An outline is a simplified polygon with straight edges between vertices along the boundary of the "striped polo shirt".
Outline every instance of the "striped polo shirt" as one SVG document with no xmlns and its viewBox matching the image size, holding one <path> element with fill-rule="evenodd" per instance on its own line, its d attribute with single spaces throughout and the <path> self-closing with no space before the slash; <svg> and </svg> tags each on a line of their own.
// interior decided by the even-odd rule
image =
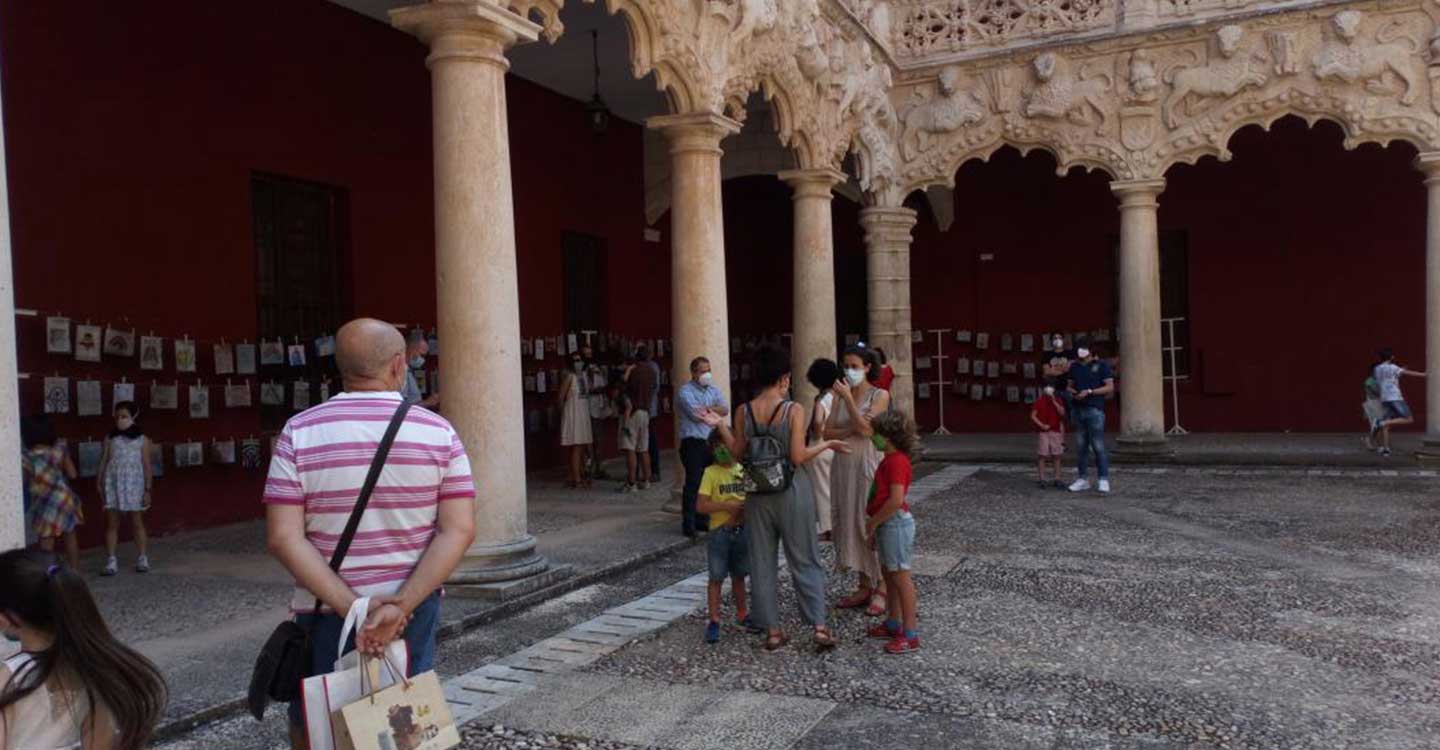
<svg viewBox="0 0 1440 750">
<path fill-rule="evenodd" d="M 411 574 L 435 534 L 439 503 L 451 500 L 473 502 L 476 493 L 466 452 L 451 425 L 439 415 L 413 405 L 396 437 L 340 571 L 341 578 L 360 596 L 393 595 Z M 358 392 L 341 394 L 288 420 L 276 443 L 262 502 L 305 506 L 305 536 L 327 562 L 337 546 L 383 435 L 402 399 L 398 392 Z M 293 611 L 311 611 L 316 595 L 297 585 L 291 605 Z"/>
</svg>

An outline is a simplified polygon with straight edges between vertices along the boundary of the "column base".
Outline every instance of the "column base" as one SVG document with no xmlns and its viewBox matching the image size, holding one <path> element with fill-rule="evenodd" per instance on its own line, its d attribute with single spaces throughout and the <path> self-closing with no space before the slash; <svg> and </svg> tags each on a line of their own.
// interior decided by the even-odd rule
<svg viewBox="0 0 1440 750">
<path fill-rule="evenodd" d="M 502 543 L 472 545 L 459 565 L 446 582 L 447 590 L 452 587 L 471 586 L 488 586 L 494 584 L 507 584 L 533 578 L 545 573 L 550 569 L 549 561 L 536 552 L 536 539 L 528 534 L 518 539 Z"/>
<path fill-rule="evenodd" d="M 1121 455 L 1156 456 L 1173 455 L 1174 451 L 1164 434 L 1123 434 L 1117 437 L 1115 453 Z"/>
<path fill-rule="evenodd" d="M 1414 452 L 1416 460 L 1428 463 L 1440 463 L 1440 434 L 1433 434 L 1427 433 L 1422 438 L 1421 447 Z"/>
<path fill-rule="evenodd" d="M 495 602 L 506 602 L 530 594 L 561 582 L 574 575 L 574 570 L 571 564 L 548 566 L 544 571 L 524 578 L 499 582 L 478 584 L 455 584 L 447 583 L 444 588 L 446 594 L 460 598 L 478 599 Z"/>
</svg>

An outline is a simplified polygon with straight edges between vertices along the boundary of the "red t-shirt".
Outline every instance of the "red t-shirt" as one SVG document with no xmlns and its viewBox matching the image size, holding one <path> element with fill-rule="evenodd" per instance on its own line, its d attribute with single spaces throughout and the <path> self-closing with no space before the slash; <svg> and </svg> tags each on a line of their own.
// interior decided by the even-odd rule
<svg viewBox="0 0 1440 750">
<path fill-rule="evenodd" d="M 888 364 L 881 368 L 880 374 L 876 378 L 872 385 L 883 390 L 890 391 L 895 376 L 893 370 Z"/>
<path fill-rule="evenodd" d="M 1060 411 L 1051 397 L 1043 395 L 1034 403 L 1034 411 L 1038 419 L 1053 431 L 1062 430 L 1063 422 Z"/>
<path fill-rule="evenodd" d="M 871 488 L 870 498 L 866 510 L 867 516 L 873 516 L 889 502 L 892 485 L 899 484 L 906 488 L 907 495 L 912 481 L 913 469 L 909 456 L 897 451 L 886 455 L 877 468 Z M 902 502 L 901 510 L 909 512 L 908 502 Z"/>
</svg>

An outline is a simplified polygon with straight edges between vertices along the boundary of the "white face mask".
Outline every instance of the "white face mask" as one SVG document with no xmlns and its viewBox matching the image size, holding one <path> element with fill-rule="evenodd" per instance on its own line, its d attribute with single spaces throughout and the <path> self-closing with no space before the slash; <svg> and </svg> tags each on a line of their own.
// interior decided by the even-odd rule
<svg viewBox="0 0 1440 750">
<path fill-rule="evenodd" d="M 1052 339 L 1052 348 L 1058 350 L 1063 348 L 1063 339 L 1059 338 Z"/>
<path fill-rule="evenodd" d="M 134 423 L 132 418 L 128 417 L 121 417 L 116 419 L 116 425 L 119 430 L 124 431 L 130 429 Z"/>
<path fill-rule="evenodd" d="M 865 373 L 863 369 L 845 369 L 845 376 L 848 383 L 852 386 L 857 386 L 865 380 Z"/>
<path fill-rule="evenodd" d="M 1090 354 L 1090 350 L 1082 347 L 1077 349 L 1076 352 L 1077 356 L 1081 359 L 1089 358 Z"/>
<path fill-rule="evenodd" d="M 708 371 L 698 375 L 698 382 L 702 385 L 709 386 L 713 381 L 713 373 Z"/>
<path fill-rule="evenodd" d="M 1046 396 L 1053 396 L 1055 392 L 1054 386 L 1045 386 L 1043 391 Z"/>
</svg>

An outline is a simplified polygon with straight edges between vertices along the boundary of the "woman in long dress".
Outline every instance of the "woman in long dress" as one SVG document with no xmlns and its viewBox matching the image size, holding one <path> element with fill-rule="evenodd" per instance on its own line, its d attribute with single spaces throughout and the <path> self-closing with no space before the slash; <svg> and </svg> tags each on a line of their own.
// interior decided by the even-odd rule
<svg viewBox="0 0 1440 750">
<path fill-rule="evenodd" d="M 865 509 L 872 480 L 881 458 L 872 441 L 871 417 L 887 411 L 890 405 L 890 393 L 876 387 L 871 382 L 879 373 L 878 359 L 872 350 L 852 346 L 843 353 L 841 363 L 844 379 L 834 384 L 835 403 L 824 431 L 824 438 L 843 440 L 849 448 L 849 452 L 836 454 L 831 470 L 831 499 L 834 518 L 832 536 L 835 545 L 837 571 L 859 571 L 858 590 L 836 603 L 840 608 L 851 609 L 869 605 L 866 613 L 877 617 L 886 613 L 886 594 L 877 556 L 865 539 Z"/>
<path fill-rule="evenodd" d="M 586 450 L 593 442 L 587 379 L 583 377 L 584 363 L 578 353 L 571 357 L 571 369 L 563 378 L 558 397 L 562 406 L 561 433 L 561 444 L 568 452 L 567 472 L 568 470 L 567 487 L 574 488 L 590 485 L 590 481 L 581 475 Z"/>
<path fill-rule="evenodd" d="M 809 444 L 814 445 L 824 441 L 824 428 L 835 403 L 835 395 L 831 389 L 840 378 L 840 367 L 832 360 L 822 358 L 814 361 L 807 371 L 806 379 L 818 392 L 813 408 L 809 431 Z M 824 452 L 805 465 L 810 477 L 815 499 L 815 508 L 820 541 L 830 541 L 832 537 L 831 470 L 834 453 Z"/>
</svg>

